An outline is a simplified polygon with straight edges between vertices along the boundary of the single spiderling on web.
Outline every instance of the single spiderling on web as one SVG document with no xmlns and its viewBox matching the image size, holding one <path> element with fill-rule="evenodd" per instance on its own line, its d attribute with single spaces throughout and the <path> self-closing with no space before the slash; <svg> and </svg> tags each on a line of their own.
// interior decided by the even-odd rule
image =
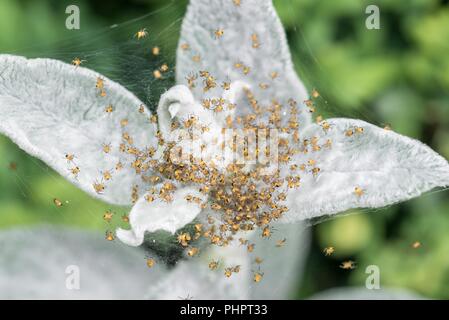
<svg viewBox="0 0 449 320">
<path fill-rule="evenodd" d="M 110 143 L 106 143 L 102 145 L 102 149 L 105 154 L 106 152 L 106 154 L 111 152 L 111 145 Z"/>
<path fill-rule="evenodd" d="M 114 214 L 111 210 L 107 210 L 103 215 L 103 218 L 106 222 L 110 223 L 114 215 Z"/>
<path fill-rule="evenodd" d="M 253 281 L 257 283 L 258 283 L 263 279 L 264 273 L 260 272 L 255 272 L 253 277 Z"/>
<path fill-rule="evenodd" d="M 83 63 L 87 61 L 85 60 L 81 60 L 81 59 L 77 57 L 73 59 L 71 63 L 76 67 L 80 66 Z"/>
<path fill-rule="evenodd" d="M 77 166 L 70 168 L 69 170 L 72 175 L 76 178 L 80 172 L 80 168 Z"/>
<path fill-rule="evenodd" d="M 187 83 L 189 88 L 192 89 L 196 87 L 196 83 L 194 82 L 198 79 L 198 75 L 194 73 L 192 73 L 187 76 L 186 77 Z"/>
<path fill-rule="evenodd" d="M 104 180 L 107 181 L 111 180 L 112 179 L 112 175 L 111 171 L 107 170 L 103 172 L 102 175 Z"/>
<path fill-rule="evenodd" d="M 129 124 L 129 120 L 126 118 L 120 120 L 120 125 L 122 128 L 128 125 Z"/>
<path fill-rule="evenodd" d="M 159 68 L 161 72 L 166 72 L 170 69 L 169 68 L 167 64 L 163 64 L 163 66 L 162 64 L 160 68 Z"/>
<path fill-rule="evenodd" d="M 183 247 L 187 247 L 188 246 L 190 241 L 191 241 L 191 237 L 189 233 L 180 233 L 177 237 L 178 243 L 182 245 Z"/>
<path fill-rule="evenodd" d="M 276 247 L 283 247 L 285 244 L 287 240 L 285 237 L 284 239 L 278 240 L 276 243 Z"/>
<path fill-rule="evenodd" d="M 53 204 L 54 203 L 56 207 L 62 207 L 63 205 L 62 201 L 58 200 L 60 199 L 54 198 L 53 200 Z"/>
<path fill-rule="evenodd" d="M 364 195 L 365 191 L 360 187 L 355 187 L 354 190 L 354 192 L 357 197 L 362 197 L 360 196 Z"/>
<path fill-rule="evenodd" d="M 154 70 L 153 73 L 154 78 L 156 79 L 160 79 L 162 78 L 162 74 L 160 70 Z"/>
<path fill-rule="evenodd" d="M 69 163 L 74 161 L 75 155 L 73 154 L 65 154 L 65 158 L 67 161 Z"/>
<path fill-rule="evenodd" d="M 150 122 L 155 124 L 156 122 L 157 124 L 157 116 L 156 115 L 152 115 L 152 117 L 151 115 L 149 119 L 150 121 Z"/>
<path fill-rule="evenodd" d="M 147 32 L 146 28 L 142 28 L 144 29 L 141 29 L 135 33 L 134 37 L 135 37 L 139 40 L 148 36 L 148 32 Z"/>
<path fill-rule="evenodd" d="M 229 278 L 230 277 L 231 277 L 233 272 L 233 268 L 231 267 L 227 267 L 226 269 L 225 267 L 224 273 L 225 277 Z"/>
<path fill-rule="evenodd" d="M 155 264 L 156 263 L 154 259 L 150 257 L 147 257 L 146 260 L 146 264 L 148 268 L 152 268 Z"/>
<path fill-rule="evenodd" d="M 104 183 L 96 181 L 92 184 L 92 186 L 94 190 L 97 194 L 102 194 L 104 192 L 105 188 L 105 187 Z"/>
<path fill-rule="evenodd" d="M 313 89 L 311 93 L 311 97 L 315 99 L 319 97 L 320 95 L 318 91 L 316 90 L 318 89 Z"/>
<path fill-rule="evenodd" d="M 362 134 L 364 132 L 364 128 L 362 127 L 360 127 L 356 126 L 355 128 L 355 132 L 359 134 Z"/>
<path fill-rule="evenodd" d="M 190 48 L 189 44 L 188 43 L 184 43 L 180 45 L 180 48 L 185 51 L 189 50 Z"/>
<path fill-rule="evenodd" d="M 215 260 L 213 261 L 211 261 L 208 266 L 209 266 L 209 269 L 212 270 L 216 270 L 218 268 L 219 262 L 220 261 Z"/>
<path fill-rule="evenodd" d="M 222 83 L 222 88 L 225 90 L 230 90 L 230 86 L 231 84 L 230 82 L 226 82 L 226 81 Z"/>
<path fill-rule="evenodd" d="M 101 90 L 105 89 L 104 88 L 104 78 L 100 77 L 97 77 L 96 82 L 96 86 L 95 84 L 96 89 Z"/>
<path fill-rule="evenodd" d="M 107 113 L 112 113 L 114 110 L 112 105 L 110 104 L 106 106 L 105 111 Z"/>
<path fill-rule="evenodd" d="M 156 46 L 152 48 L 152 53 L 154 56 L 158 56 L 160 53 L 160 48 Z"/>
<path fill-rule="evenodd" d="M 335 252 L 335 248 L 331 246 L 329 247 L 327 247 L 323 249 L 323 252 L 325 256 L 329 256 L 333 254 Z"/>
<path fill-rule="evenodd" d="M 345 135 L 348 137 L 349 137 L 353 136 L 354 132 L 354 130 L 352 129 L 348 129 L 345 131 Z"/>
<path fill-rule="evenodd" d="M 217 28 L 214 32 L 214 36 L 216 40 L 217 39 L 221 38 L 224 34 L 224 29 L 220 28 L 218 30 Z"/>
<path fill-rule="evenodd" d="M 105 239 L 108 241 L 112 241 L 116 238 L 115 237 L 112 231 L 106 231 Z"/>
<path fill-rule="evenodd" d="M 348 260 L 349 261 L 345 261 L 341 263 L 340 268 L 347 270 L 355 269 L 356 267 L 356 263 L 354 261 Z"/>
<path fill-rule="evenodd" d="M 411 246 L 413 249 L 417 249 L 421 247 L 422 245 L 423 244 L 419 241 L 416 241 L 412 243 Z"/>
<path fill-rule="evenodd" d="M 201 61 L 201 56 L 199 55 L 194 55 L 193 57 L 192 55 L 192 60 L 193 62 L 197 62 L 197 63 Z"/>
<path fill-rule="evenodd" d="M 198 254 L 199 253 L 199 249 L 195 247 L 191 247 L 187 252 L 187 255 L 190 257 L 192 257 Z"/>
<path fill-rule="evenodd" d="M 259 88 L 262 88 L 260 89 L 265 90 L 269 88 L 269 84 L 265 83 L 259 83 Z"/>
</svg>

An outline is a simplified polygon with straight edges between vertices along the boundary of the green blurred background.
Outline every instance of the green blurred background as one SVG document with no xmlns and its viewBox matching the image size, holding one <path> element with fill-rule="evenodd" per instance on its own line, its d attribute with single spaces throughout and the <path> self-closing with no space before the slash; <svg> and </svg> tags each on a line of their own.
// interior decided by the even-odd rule
<svg viewBox="0 0 449 320">
<path fill-rule="evenodd" d="M 317 87 L 324 99 L 318 111 L 325 116 L 342 116 L 358 118 L 380 125 L 389 124 L 396 132 L 418 138 L 449 159 L 449 5 L 447 0 L 376 1 L 332 0 L 274 0 L 286 30 L 296 68 L 309 89 Z M 149 103 L 157 101 L 158 92 L 172 84 L 173 76 L 148 91 L 149 72 L 158 61 L 146 61 L 132 50 L 140 50 L 127 40 L 141 27 L 146 27 L 159 36 L 153 41 L 161 47 L 163 60 L 173 65 L 180 24 L 187 4 L 186 0 L 71 1 L 49 0 L 0 0 L 0 52 L 58 58 L 68 62 L 77 56 L 87 59 L 90 67 L 121 82 Z M 305 273 L 296 297 L 305 297 L 321 290 L 337 286 L 363 286 L 366 278 L 365 267 L 374 263 L 381 268 L 381 286 L 408 288 L 431 298 L 449 299 L 449 191 L 430 193 L 412 201 L 374 212 L 365 211 L 326 221 L 313 227 L 313 242 Z M 106 227 L 101 214 L 110 207 L 87 196 L 39 161 L 29 156 L 4 137 L 0 137 L 0 228 L 43 223 L 71 225 L 104 231 L 108 228 L 113 230 L 118 221 Z M 81 8 L 81 30 L 71 31 L 65 29 L 65 7 L 74 3 Z M 378 4 L 381 14 L 381 30 L 365 29 L 365 9 L 368 4 Z M 359 267 L 351 271 L 339 269 L 339 263 L 349 259 L 356 261 Z M 324 257 L 322 249 L 333 245 L 337 251 L 330 257 Z M 53 197 L 63 201 L 63 207 L 57 208 L 53 203 Z M 423 244 L 417 250 L 410 247 L 415 240 Z M 131 20 L 149 13 L 154 13 L 140 20 Z M 108 28 L 118 22 L 118 28 Z M 119 215 L 127 212 L 119 208 Z"/>
</svg>

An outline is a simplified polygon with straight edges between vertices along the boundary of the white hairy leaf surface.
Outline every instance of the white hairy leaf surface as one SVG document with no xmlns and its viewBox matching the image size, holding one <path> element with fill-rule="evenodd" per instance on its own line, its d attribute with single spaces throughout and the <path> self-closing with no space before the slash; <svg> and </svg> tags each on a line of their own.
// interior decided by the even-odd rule
<svg viewBox="0 0 449 320">
<path fill-rule="evenodd" d="M 158 145 L 155 137 L 156 125 L 149 121 L 150 113 L 145 109 L 142 114 L 138 110 L 142 102 L 126 89 L 120 85 L 95 72 L 85 68 L 72 66 L 56 60 L 46 59 L 27 59 L 23 57 L 7 55 L 0 55 L 0 132 L 6 135 L 25 151 L 43 161 L 67 179 L 88 193 L 105 201 L 115 204 L 126 205 L 131 203 L 131 189 L 133 185 L 141 185 L 141 179 L 130 166 L 133 157 L 119 151 L 119 145 L 123 142 L 122 134 L 126 132 L 132 137 L 135 146 L 141 148 Z M 104 79 L 104 89 L 106 96 L 100 97 L 100 90 L 95 87 L 99 77 Z M 92 186 L 94 182 L 105 185 L 104 191 L 97 193 Z M 112 172 L 112 179 L 108 181 L 102 178 L 105 171 Z M 75 175 L 69 170 L 75 167 L 79 167 L 79 174 Z M 114 168 L 121 161 L 124 169 L 118 171 Z M 67 161 L 65 154 L 76 156 L 72 161 Z M 110 144 L 110 152 L 105 154 L 103 147 Z M 108 105 L 112 105 L 113 110 L 110 114 L 105 111 Z M 122 127 L 121 122 L 127 118 L 128 125 Z"/>
</svg>

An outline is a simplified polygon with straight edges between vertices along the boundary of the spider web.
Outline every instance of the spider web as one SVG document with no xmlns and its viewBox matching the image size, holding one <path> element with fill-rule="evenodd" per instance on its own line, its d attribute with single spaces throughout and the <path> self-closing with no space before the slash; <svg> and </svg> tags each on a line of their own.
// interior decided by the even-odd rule
<svg viewBox="0 0 449 320">
<path fill-rule="evenodd" d="M 69 36 L 64 39 L 44 45 L 38 45 L 14 51 L 8 53 L 25 55 L 29 58 L 38 57 L 50 58 L 70 63 L 76 58 L 83 60 L 82 66 L 96 71 L 119 83 L 138 96 L 153 111 L 158 102 L 160 94 L 169 88 L 174 84 L 174 67 L 176 46 L 183 15 L 175 1 L 171 0 L 158 9 L 142 16 L 123 22 L 118 22 L 102 28 L 96 28 L 82 27 L 77 31 L 75 36 Z M 162 64 L 167 64 L 169 68 L 159 80 L 153 76 L 153 71 L 159 69 Z M 137 39 L 136 32 L 143 29 L 149 33 L 145 38 Z M 161 52 L 157 55 L 152 55 L 153 47 L 158 47 Z M 154 19 L 162 15 L 170 18 L 170 20 Z"/>
</svg>

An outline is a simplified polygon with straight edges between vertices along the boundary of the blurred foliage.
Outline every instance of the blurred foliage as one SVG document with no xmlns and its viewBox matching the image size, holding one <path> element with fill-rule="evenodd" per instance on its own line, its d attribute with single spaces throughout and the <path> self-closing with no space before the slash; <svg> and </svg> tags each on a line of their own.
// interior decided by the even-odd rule
<svg viewBox="0 0 449 320">
<path fill-rule="evenodd" d="M 317 87 L 325 101 L 320 107 L 320 113 L 326 116 L 342 116 L 358 118 L 380 125 L 389 124 L 396 132 L 420 139 L 449 159 L 449 10 L 447 0 L 375 1 L 275 0 L 275 5 L 285 26 L 296 68 L 309 89 Z M 381 286 L 409 288 L 432 298 L 449 298 L 449 199 L 448 192 L 433 192 L 417 199 L 374 212 L 363 211 L 326 221 L 313 227 L 314 237 L 306 272 L 298 291 L 298 297 L 304 297 L 330 287 L 346 285 L 365 285 L 365 268 L 373 263 L 381 268 Z M 158 101 L 142 89 L 149 78 L 142 76 L 152 68 L 152 63 L 137 55 L 128 55 L 133 47 L 126 42 L 140 22 L 125 23 L 147 13 L 155 13 L 141 22 L 150 23 L 152 32 L 156 32 L 166 60 L 173 63 L 180 23 L 187 1 L 143 0 L 88 1 L 26 0 L 1 0 L 0 5 L 0 28 L 9 32 L 0 32 L 0 51 L 31 56 L 44 56 L 69 61 L 78 55 L 86 54 L 96 70 L 123 81 L 128 88 L 136 90 L 141 98 L 151 102 Z M 6 138 L 0 136 L 0 229 L 19 225 L 42 223 L 70 224 L 105 231 L 122 223 L 120 217 L 129 208 L 113 208 L 84 194 L 38 160 L 26 155 Z M 79 4 L 82 16 L 82 28 L 78 31 L 65 30 L 65 9 L 68 4 Z M 365 9 L 368 4 L 377 4 L 381 12 L 381 30 L 365 29 Z M 349 259 L 356 260 L 358 268 L 351 271 L 339 269 L 339 263 Z M 101 215 L 108 209 L 116 210 L 114 222 L 106 224 Z M 337 251 L 331 257 L 324 257 L 322 249 L 333 245 Z M 53 202 L 54 197 L 63 201 L 63 207 L 56 207 Z M 423 245 L 415 250 L 410 246 L 417 240 Z M 115 29 L 108 27 L 118 23 L 120 27 Z M 115 43 L 123 44 L 117 51 Z M 133 58 L 133 65 L 126 62 Z"/>
</svg>

